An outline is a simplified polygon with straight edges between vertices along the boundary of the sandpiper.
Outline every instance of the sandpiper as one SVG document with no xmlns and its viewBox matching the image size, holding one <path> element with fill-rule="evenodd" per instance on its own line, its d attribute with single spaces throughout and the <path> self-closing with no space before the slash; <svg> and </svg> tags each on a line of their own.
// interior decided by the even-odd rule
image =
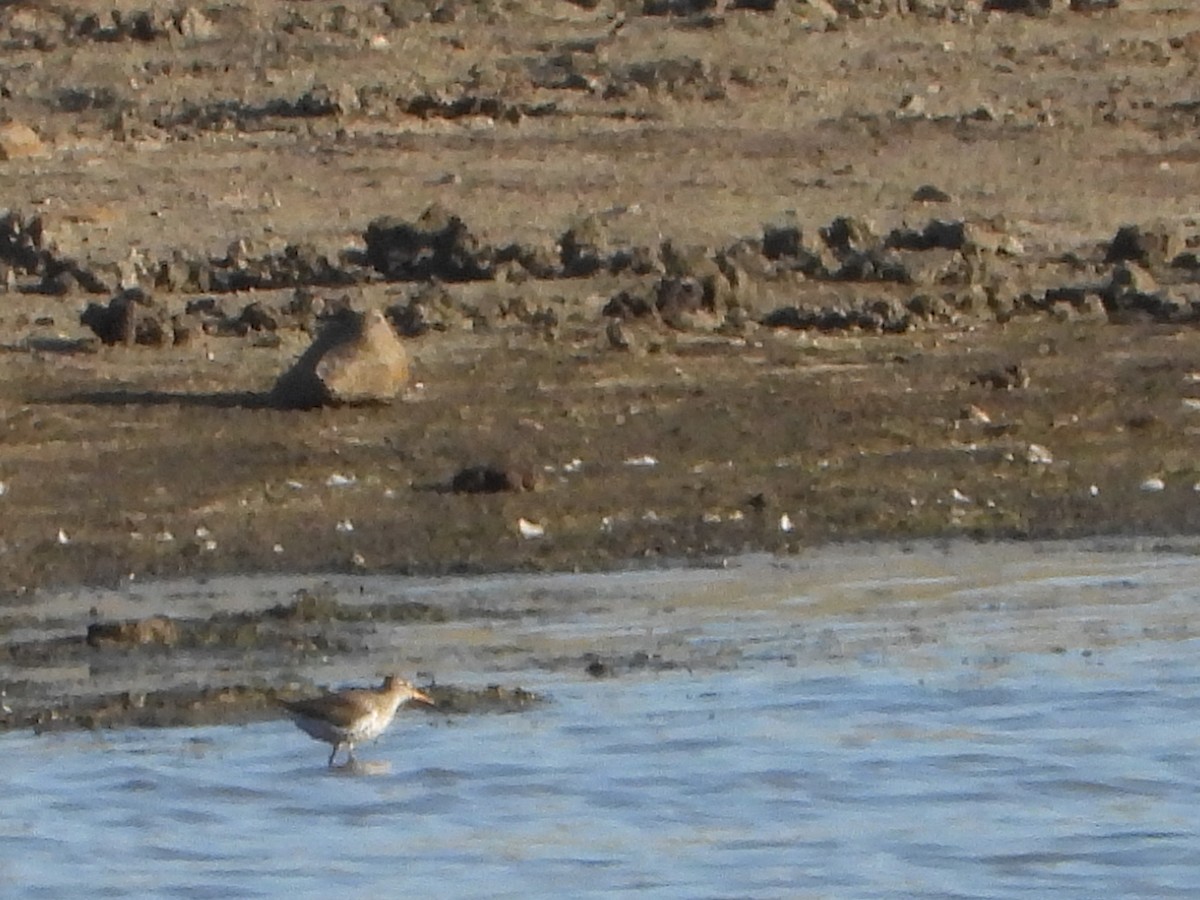
<svg viewBox="0 0 1200 900">
<path fill-rule="evenodd" d="M 339 749 L 344 746 L 348 749 L 348 763 L 355 763 L 354 748 L 356 744 L 378 737 L 392 721 L 399 707 L 410 700 L 436 705 L 434 700 L 407 681 L 390 674 L 379 688 L 351 689 L 300 701 L 280 701 L 300 729 L 315 739 L 329 743 L 333 746 L 327 765 L 332 768 Z"/>
</svg>

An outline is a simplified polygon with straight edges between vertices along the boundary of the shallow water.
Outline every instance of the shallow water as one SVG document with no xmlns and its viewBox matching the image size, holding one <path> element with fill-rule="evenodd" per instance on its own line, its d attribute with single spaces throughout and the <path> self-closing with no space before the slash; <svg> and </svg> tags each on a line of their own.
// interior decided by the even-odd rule
<svg viewBox="0 0 1200 900">
<path fill-rule="evenodd" d="M 718 603 L 666 624 L 691 646 L 739 649 L 715 655 L 725 666 L 592 680 L 582 675 L 523 671 L 519 683 L 549 692 L 554 702 L 522 714 L 450 718 L 409 713 L 359 756 L 369 761 L 358 773 L 326 770 L 327 750 L 282 721 L 244 727 L 2 737 L 4 798 L 0 811 L 0 895 L 18 897 L 327 897 L 332 896 L 501 897 L 629 895 L 660 897 L 1193 897 L 1200 888 L 1200 729 L 1200 641 L 1191 624 L 1200 564 L 1191 556 L 1092 554 L 1083 562 L 1043 553 L 1012 557 L 1002 578 L 956 575 L 943 556 L 937 572 L 841 570 L 840 592 L 872 602 L 833 608 L 811 592 L 811 576 L 722 617 Z M 528 625 L 566 637 L 603 636 L 605 618 L 580 614 L 578 621 Z"/>
</svg>

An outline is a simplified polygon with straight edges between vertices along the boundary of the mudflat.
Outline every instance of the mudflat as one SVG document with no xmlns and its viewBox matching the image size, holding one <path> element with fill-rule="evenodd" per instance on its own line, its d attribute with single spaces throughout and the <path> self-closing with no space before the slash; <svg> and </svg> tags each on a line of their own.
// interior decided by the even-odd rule
<svg viewBox="0 0 1200 900">
<path fill-rule="evenodd" d="M 300 4 L 5 3 L 0 9 L 0 201 L 8 210 L 0 236 L 0 585 L 10 610 L 0 662 L 11 705 L 60 646 L 206 647 L 253 639 L 241 622 L 202 638 L 181 636 L 169 605 L 117 621 L 97 612 L 92 635 L 39 633 L 28 605 L 85 586 L 114 591 L 151 579 L 261 573 L 435 574 L 607 570 L 764 551 L 789 555 L 828 541 L 946 537 L 1029 538 L 1193 533 L 1200 521 L 1194 442 L 1200 407 L 1200 231 L 1194 78 L 1200 51 L 1200 12 L 1179 1 L 781 0 L 470 4 L 392 1 L 355 7 L 317 0 Z M 271 389 L 320 332 L 347 312 L 382 312 L 411 359 L 411 379 L 388 402 L 288 408 Z M 51 721 L 41 679 L 36 704 L 4 715 L 12 726 Z M 275 619 L 337 613 L 299 595 Z M 212 674 L 197 690 L 236 690 Z M 86 692 L 72 674 L 59 687 Z"/>
</svg>

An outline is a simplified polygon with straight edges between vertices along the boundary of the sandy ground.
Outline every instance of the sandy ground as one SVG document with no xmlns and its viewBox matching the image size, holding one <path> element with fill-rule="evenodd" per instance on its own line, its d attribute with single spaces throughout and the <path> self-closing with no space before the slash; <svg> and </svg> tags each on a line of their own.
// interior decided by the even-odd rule
<svg viewBox="0 0 1200 900">
<path fill-rule="evenodd" d="M 1194 532 L 1200 522 L 1194 442 L 1200 395 L 1194 95 L 1200 16 L 1189 4 L 1131 0 L 1104 11 L 988 12 L 978 3 L 788 2 L 769 10 L 640 4 L 372 5 L 229 3 L 149 9 L 130 4 L 0 6 L 0 115 L 35 132 L 0 131 L 0 201 L 11 210 L 0 247 L 6 293 L 0 300 L 0 580 L 5 608 L 0 681 L 30 700 L 8 724 L 48 720 L 52 694 L 116 696 L 137 682 L 134 668 L 88 686 L 85 625 L 186 614 L 166 603 L 149 610 L 103 607 L 63 632 L 29 610 L 82 586 L 121 594 L 150 579 L 256 573 L 431 574 L 594 570 L 720 559 L 754 550 L 789 555 L 831 540 L 962 536 L 1023 538 Z M 428 327 L 405 338 L 416 375 L 398 403 L 299 412 L 272 407 L 266 393 L 320 325 L 287 310 L 345 304 L 361 309 L 435 309 Z M 482 266 L 475 281 L 424 278 L 371 269 L 366 231 L 380 215 L 412 223 L 433 203 L 462 218 Z M 274 614 L 120 637 L 160 667 L 175 653 L 284 640 L 279 622 L 343 620 L 341 594 Z M 136 284 L 192 338 L 176 346 L 102 345 L 79 320 L 84 309 Z M 449 490 L 456 471 L 478 464 L 533 473 L 535 490 L 471 495 Z M 193 691 L 225 690 L 223 710 L 263 708 L 268 674 L 250 684 L 217 676 L 187 680 Z M 574 227 L 601 260 L 595 272 L 574 269 L 562 247 Z M 682 284 L 704 298 L 681 313 L 659 302 Z M 297 644 L 294 683 L 313 677 L 309 635 Z M 271 327 L 234 327 L 248 304 L 269 311 Z M 374 617 L 434 614 L 384 603 Z M 88 709 L 69 721 L 119 724 Z M 650 298 L 645 316 L 613 302 Z"/>
</svg>

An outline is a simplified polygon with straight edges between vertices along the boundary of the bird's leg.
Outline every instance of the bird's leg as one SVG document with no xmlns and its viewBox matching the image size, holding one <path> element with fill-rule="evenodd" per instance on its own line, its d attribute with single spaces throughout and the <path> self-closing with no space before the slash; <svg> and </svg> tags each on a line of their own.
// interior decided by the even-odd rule
<svg viewBox="0 0 1200 900">
<path fill-rule="evenodd" d="M 340 744 L 336 743 L 334 745 L 328 761 L 328 767 L 333 769 L 335 757 L 337 753 L 340 748 Z"/>
</svg>

